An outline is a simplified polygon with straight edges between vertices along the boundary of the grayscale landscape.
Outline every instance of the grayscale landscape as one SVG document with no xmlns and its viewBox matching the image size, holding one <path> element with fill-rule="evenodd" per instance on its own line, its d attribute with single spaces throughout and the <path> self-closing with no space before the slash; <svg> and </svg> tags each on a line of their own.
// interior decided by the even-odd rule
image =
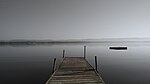
<svg viewBox="0 0 150 84">
<path fill-rule="evenodd" d="M 67 82 L 67 84 L 77 83 L 81 82 L 93 84 L 103 82 L 106 84 L 150 84 L 150 18 L 150 0 L 0 0 L 0 84 L 47 84 L 55 84 L 54 81 L 58 83 Z M 64 74 L 57 74 L 54 70 L 59 71 L 64 69 Z M 61 68 L 61 63 L 67 63 L 63 65 L 72 65 L 68 67 Z M 68 63 L 63 61 L 66 57 L 70 58 Z M 70 80 L 67 80 L 65 77 L 70 77 Z M 69 68 L 74 66 L 78 68 Z M 91 71 L 90 75 L 87 73 Z M 88 70 L 84 67 L 87 66 Z M 53 80 L 49 79 L 52 77 Z M 95 73 L 93 78 L 93 73 Z M 72 71 L 76 69 L 76 71 Z"/>
</svg>

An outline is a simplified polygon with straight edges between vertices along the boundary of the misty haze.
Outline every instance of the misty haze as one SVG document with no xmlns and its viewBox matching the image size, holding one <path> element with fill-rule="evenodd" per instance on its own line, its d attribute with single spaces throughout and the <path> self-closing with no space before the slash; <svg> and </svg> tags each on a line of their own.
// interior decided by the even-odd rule
<svg viewBox="0 0 150 84">
<path fill-rule="evenodd" d="M 150 84 L 150 54 L 149 56 L 150 48 L 150 0 L 0 0 L 0 84 L 68 84 L 134 84 Z"/>
</svg>

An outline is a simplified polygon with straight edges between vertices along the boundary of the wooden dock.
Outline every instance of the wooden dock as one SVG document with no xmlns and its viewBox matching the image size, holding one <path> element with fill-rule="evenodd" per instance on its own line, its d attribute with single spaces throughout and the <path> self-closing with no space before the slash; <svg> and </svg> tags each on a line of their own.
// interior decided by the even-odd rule
<svg viewBox="0 0 150 84">
<path fill-rule="evenodd" d="M 84 58 L 85 57 L 65 57 L 60 65 L 52 75 L 48 81 L 47 80 L 46 84 L 105 84 L 101 77 L 100 76 L 97 72 Z"/>
</svg>

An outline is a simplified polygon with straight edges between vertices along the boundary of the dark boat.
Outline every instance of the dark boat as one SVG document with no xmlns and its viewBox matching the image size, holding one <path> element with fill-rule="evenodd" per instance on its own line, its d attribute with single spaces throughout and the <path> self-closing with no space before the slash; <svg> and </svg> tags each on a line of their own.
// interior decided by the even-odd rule
<svg viewBox="0 0 150 84">
<path fill-rule="evenodd" d="M 109 49 L 118 50 L 127 50 L 127 47 L 125 46 L 112 46 L 110 47 L 109 48 Z"/>
</svg>

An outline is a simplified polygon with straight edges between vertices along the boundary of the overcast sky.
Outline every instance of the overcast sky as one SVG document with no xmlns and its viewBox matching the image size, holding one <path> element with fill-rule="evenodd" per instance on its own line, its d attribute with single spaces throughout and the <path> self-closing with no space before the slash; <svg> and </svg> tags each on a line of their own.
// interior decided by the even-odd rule
<svg viewBox="0 0 150 84">
<path fill-rule="evenodd" d="M 95 39 L 106 38 L 127 38 L 138 37 L 142 38 L 146 37 L 150 37 L 150 0 L 0 0 L 0 40 L 24 39 L 87 39 L 91 38 Z"/>
</svg>

